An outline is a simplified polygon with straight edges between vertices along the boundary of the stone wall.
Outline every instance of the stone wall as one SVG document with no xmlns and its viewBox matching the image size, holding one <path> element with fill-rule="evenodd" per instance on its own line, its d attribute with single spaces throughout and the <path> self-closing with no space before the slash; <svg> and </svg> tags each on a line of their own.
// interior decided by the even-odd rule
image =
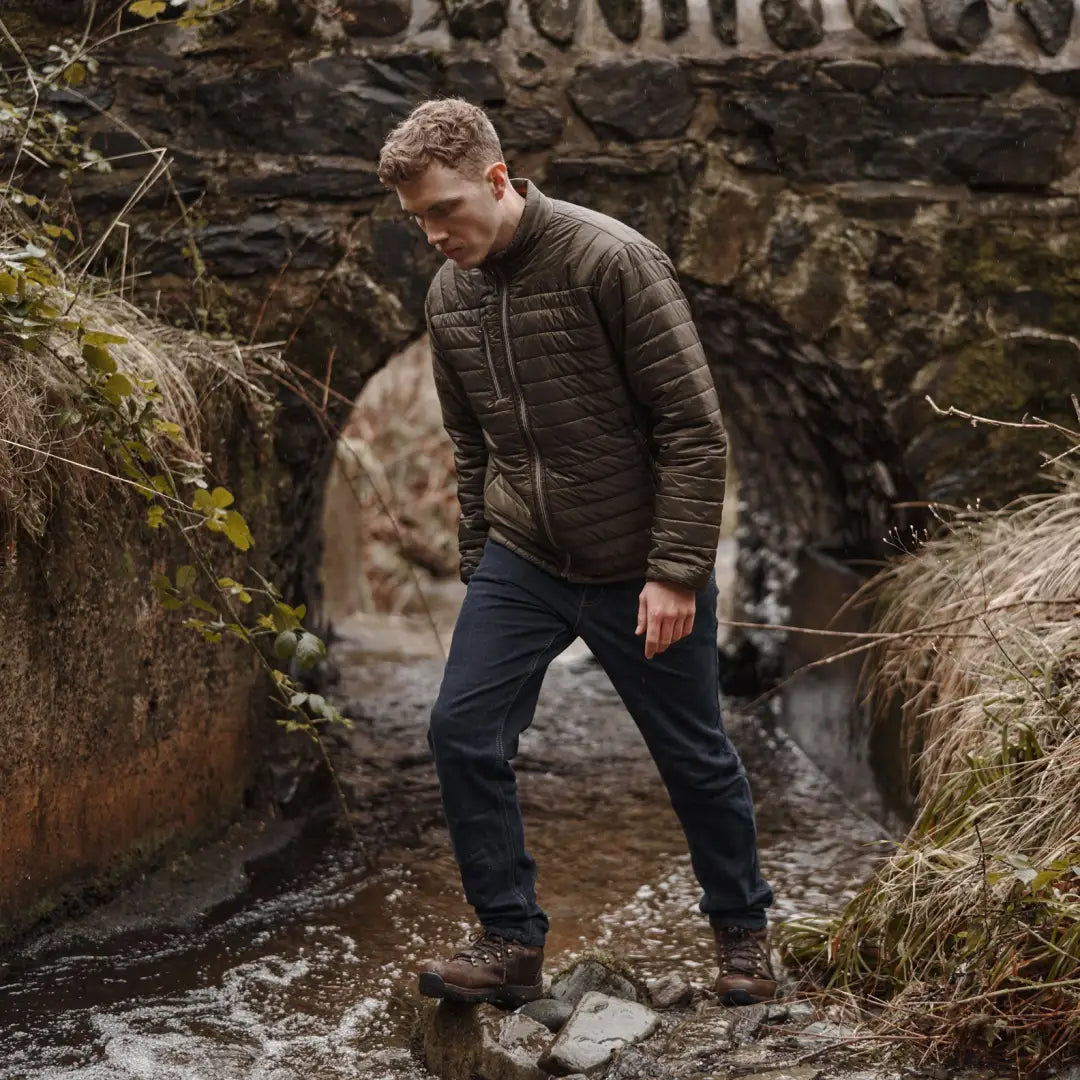
<svg viewBox="0 0 1080 1080">
<path fill-rule="evenodd" d="M 145 526 L 145 502 L 140 496 L 102 484 L 92 494 L 94 511 L 74 510 L 61 489 L 41 542 L 20 534 L 5 544 L 0 577 L 0 631 L 6 644 L 0 655 L 0 896 L 0 941 L 49 916 L 110 893 L 151 862 L 220 828 L 240 811 L 259 781 L 259 764 L 277 729 L 267 715 L 268 686 L 249 648 L 233 641 L 211 646 L 181 624 L 182 614 L 161 609 L 150 579 L 191 560 L 187 546 Z M 250 427 L 245 409 L 219 386 L 209 403 L 203 445 L 213 450 L 215 479 L 235 491 L 260 545 L 272 550 L 280 530 L 281 508 L 273 485 L 273 463 L 261 455 L 271 444 Z M 226 552 L 217 569 L 240 577 L 243 571 L 237 557 Z M 275 576 L 265 552 L 257 564 Z"/>
</svg>

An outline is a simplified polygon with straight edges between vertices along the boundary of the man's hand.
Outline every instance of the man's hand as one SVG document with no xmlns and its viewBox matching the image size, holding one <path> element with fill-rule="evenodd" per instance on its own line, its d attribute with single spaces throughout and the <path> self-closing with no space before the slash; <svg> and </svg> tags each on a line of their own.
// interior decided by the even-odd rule
<svg viewBox="0 0 1080 1080">
<path fill-rule="evenodd" d="M 696 607 L 696 598 L 693 590 L 666 582 L 648 581 L 640 594 L 636 635 L 646 634 L 645 655 L 648 660 L 666 650 L 669 646 L 690 634 L 693 627 Z"/>
</svg>

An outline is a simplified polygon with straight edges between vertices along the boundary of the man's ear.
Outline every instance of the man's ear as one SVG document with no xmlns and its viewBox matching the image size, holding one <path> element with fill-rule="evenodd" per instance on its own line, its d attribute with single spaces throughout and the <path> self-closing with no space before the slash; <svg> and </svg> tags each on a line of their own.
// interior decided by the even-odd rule
<svg viewBox="0 0 1080 1080">
<path fill-rule="evenodd" d="M 502 162 L 497 162 L 489 167 L 485 175 L 486 180 L 491 186 L 494 195 L 497 201 L 501 201 L 509 187 L 509 179 L 507 166 Z"/>
</svg>

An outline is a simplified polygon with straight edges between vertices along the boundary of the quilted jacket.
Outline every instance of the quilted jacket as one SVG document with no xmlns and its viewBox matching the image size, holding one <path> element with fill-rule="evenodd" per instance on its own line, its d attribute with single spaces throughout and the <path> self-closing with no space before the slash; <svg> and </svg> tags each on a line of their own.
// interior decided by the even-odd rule
<svg viewBox="0 0 1080 1080">
<path fill-rule="evenodd" d="M 512 243 L 473 270 L 461 270 L 448 260 L 437 273 L 428 292 L 426 311 L 437 387 L 446 428 L 454 444 L 461 514 L 459 535 L 462 579 L 468 582 L 488 536 L 550 572 L 574 582 L 602 583 L 644 577 L 702 589 L 714 565 L 724 490 L 725 438 L 714 381 L 669 257 L 640 234 L 610 217 L 543 195 L 530 181 L 514 180 L 527 201 Z"/>
</svg>

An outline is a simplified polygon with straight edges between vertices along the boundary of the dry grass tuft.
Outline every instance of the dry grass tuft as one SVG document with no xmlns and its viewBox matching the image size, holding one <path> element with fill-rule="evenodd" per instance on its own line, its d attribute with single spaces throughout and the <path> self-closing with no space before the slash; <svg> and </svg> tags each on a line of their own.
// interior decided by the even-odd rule
<svg viewBox="0 0 1080 1080">
<path fill-rule="evenodd" d="M 913 755 L 918 819 L 904 843 L 837 920 L 791 927 L 786 936 L 789 954 L 829 971 L 834 985 L 886 1000 L 880 1027 L 940 1056 L 998 1052 L 1025 1071 L 1063 1063 L 1080 1049 L 1080 468 L 1061 468 L 1059 490 L 1022 501 L 998 512 L 965 514 L 915 556 L 897 564 L 877 584 L 883 604 L 878 629 L 910 635 L 890 644 L 874 677 L 873 693 L 879 705 L 902 698 L 904 730 Z"/>
<path fill-rule="evenodd" d="M 84 365 L 75 333 L 59 326 L 41 331 L 31 342 L 20 340 L 0 310 L 0 359 L 4 372 L 0 394 L 0 526 L 9 542 L 17 526 L 35 538 L 44 535 L 51 510 L 60 498 L 86 511 L 106 503 L 116 504 L 124 486 L 113 478 L 119 470 L 102 446 L 102 433 L 84 413 Z M 206 464 L 202 444 L 202 416 L 205 400 L 226 388 L 238 394 L 265 396 L 240 350 L 230 342 L 213 342 L 195 333 L 158 324 L 114 292 L 109 283 L 84 276 L 69 281 L 55 259 L 42 258 L 58 282 L 41 290 L 49 304 L 63 319 L 78 322 L 86 329 L 124 336 L 127 343 L 109 346 L 121 372 L 152 382 L 161 398 L 155 411 L 161 419 L 177 424 L 184 434 L 167 448 L 171 469 L 187 462 Z M 23 251 L 29 238 L 38 240 L 13 207 L 0 204 L 0 258 Z M 133 397 L 142 404 L 145 392 L 137 388 Z"/>
</svg>

